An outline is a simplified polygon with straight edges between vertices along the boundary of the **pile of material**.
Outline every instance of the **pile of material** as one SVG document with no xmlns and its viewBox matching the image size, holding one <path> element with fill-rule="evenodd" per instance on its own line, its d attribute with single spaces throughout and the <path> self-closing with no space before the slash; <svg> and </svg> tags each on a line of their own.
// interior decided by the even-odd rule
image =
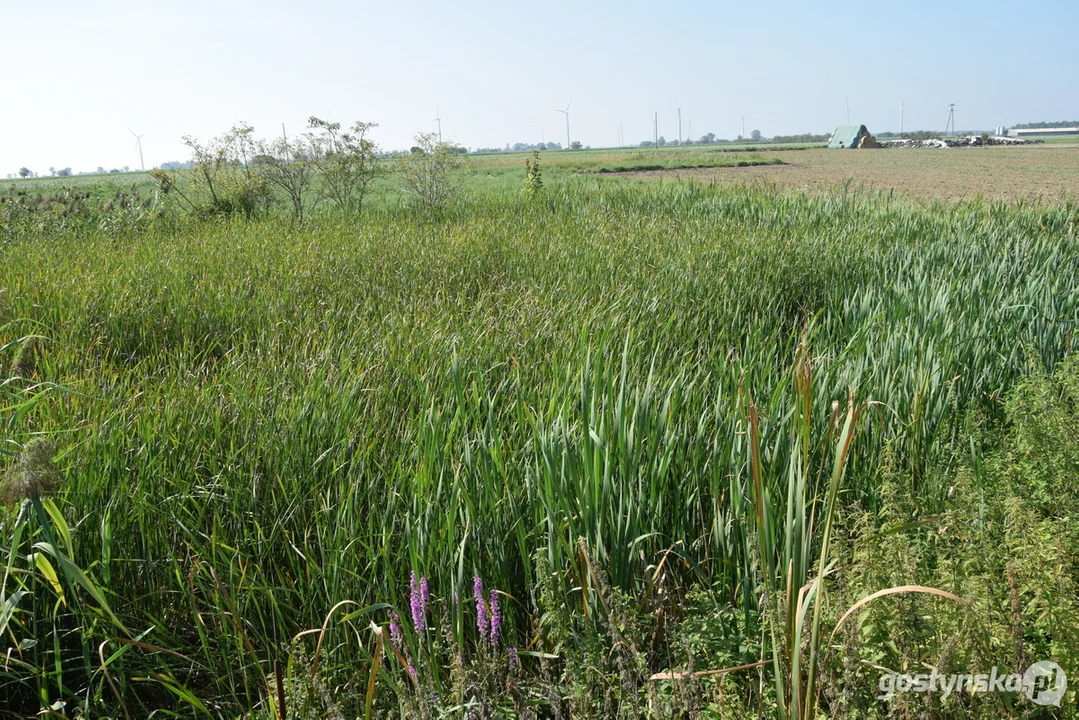
<svg viewBox="0 0 1079 720">
<path fill-rule="evenodd" d="M 923 140 L 907 139 L 883 140 L 879 141 L 879 147 L 886 148 L 936 148 L 973 147 L 985 145 L 1017 145 L 1026 144 L 1025 140 L 1003 136 L 990 136 L 984 137 L 976 135 L 959 137 L 927 139 Z"/>
</svg>

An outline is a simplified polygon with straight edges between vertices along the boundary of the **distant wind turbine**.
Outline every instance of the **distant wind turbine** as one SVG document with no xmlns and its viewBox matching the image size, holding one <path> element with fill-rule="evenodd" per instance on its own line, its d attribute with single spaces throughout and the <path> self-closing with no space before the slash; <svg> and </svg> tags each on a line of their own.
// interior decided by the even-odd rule
<svg viewBox="0 0 1079 720">
<path fill-rule="evenodd" d="M 556 112 L 560 112 L 564 114 L 566 119 L 566 123 L 567 141 L 566 149 L 570 149 L 571 145 L 570 134 L 569 110 L 572 100 L 569 101 L 565 110 L 557 109 L 556 108 Z"/>
<path fill-rule="evenodd" d="M 438 107 L 436 105 L 436 117 L 432 120 L 438 123 L 438 129 L 439 141 L 441 144 L 442 140 L 441 121 L 443 119 L 440 114 Z"/>
<path fill-rule="evenodd" d="M 141 144 L 141 138 L 147 135 L 148 133 L 141 134 L 137 134 L 129 128 L 127 128 L 136 139 L 136 145 L 139 153 L 140 159 L 140 163 L 142 171 L 145 172 L 145 166 L 143 158 L 143 154 Z"/>
</svg>

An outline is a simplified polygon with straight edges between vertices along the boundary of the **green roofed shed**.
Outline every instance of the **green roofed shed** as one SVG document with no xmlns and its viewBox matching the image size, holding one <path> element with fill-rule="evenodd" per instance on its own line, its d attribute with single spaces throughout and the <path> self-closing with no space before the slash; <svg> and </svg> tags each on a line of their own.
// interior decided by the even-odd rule
<svg viewBox="0 0 1079 720">
<path fill-rule="evenodd" d="M 865 125 L 848 125 L 846 126 L 838 126 L 835 130 L 827 146 L 829 148 L 858 148 L 863 138 L 870 135 Z"/>
</svg>

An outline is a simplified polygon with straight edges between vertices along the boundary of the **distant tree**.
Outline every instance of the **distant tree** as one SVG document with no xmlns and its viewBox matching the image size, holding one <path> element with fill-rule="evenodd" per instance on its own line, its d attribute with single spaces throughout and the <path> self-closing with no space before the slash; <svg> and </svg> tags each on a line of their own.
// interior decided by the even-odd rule
<svg viewBox="0 0 1079 720">
<path fill-rule="evenodd" d="M 758 130 L 753 130 L 751 133 L 751 137 L 753 141 L 760 141 L 762 138 L 762 133 Z"/>
<path fill-rule="evenodd" d="M 60 170 L 58 170 L 56 174 L 61 177 L 68 177 L 72 175 L 72 168 L 67 167 Z"/>
<path fill-rule="evenodd" d="M 702 144 L 711 144 L 715 142 L 715 133 L 709 132 L 702 136 L 698 141 Z"/>
<path fill-rule="evenodd" d="M 50 167 L 49 170 L 50 176 L 56 177 L 56 170 L 54 167 Z"/>
<path fill-rule="evenodd" d="M 106 172 L 104 168 L 100 166 L 98 166 L 96 170 L 97 175 L 98 174 L 105 174 Z"/>
<path fill-rule="evenodd" d="M 26 178 L 31 175 L 31 171 L 26 167 L 21 167 L 19 171 L 18 170 L 18 175 L 22 178 Z"/>
<path fill-rule="evenodd" d="M 819 134 L 805 133 L 803 134 L 782 136 L 782 135 L 773 136 L 770 142 L 779 143 L 810 143 L 825 142 L 829 140 L 830 134 Z"/>
<path fill-rule="evenodd" d="M 571 145 L 571 149 L 575 150 L 579 150 L 582 149 L 582 143 L 579 141 L 572 141 Z"/>
<path fill-rule="evenodd" d="M 660 147 L 665 145 L 667 141 L 665 140 L 664 136 L 660 136 L 657 143 Z"/>
<path fill-rule="evenodd" d="M 653 141 L 649 140 L 645 140 L 640 143 L 640 147 L 649 147 L 653 146 Z"/>
</svg>

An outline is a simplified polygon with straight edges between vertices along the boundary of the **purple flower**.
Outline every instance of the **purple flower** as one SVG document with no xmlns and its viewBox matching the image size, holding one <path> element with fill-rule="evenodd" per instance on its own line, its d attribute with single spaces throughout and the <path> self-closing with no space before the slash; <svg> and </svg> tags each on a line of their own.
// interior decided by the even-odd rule
<svg viewBox="0 0 1079 720">
<path fill-rule="evenodd" d="M 409 595 L 413 624 L 417 633 L 422 633 L 425 628 L 425 620 L 427 605 L 426 598 L 428 597 L 427 586 L 427 581 L 424 577 L 421 583 L 417 583 L 417 579 L 414 571 L 412 571 L 410 581 L 410 591 Z"/>
<path fill-rule="evenodd" d="M 511 674 L 515 672 L 518 666 L 518 655 L 516 647 L 510 647 L 508 650 L 508 669 Z"/>
<path fill-rule="evenodd" d="M 407 669 L 411 679 L 415 681 L 417 676 L 417 672 L 415 667 L 411 659 L 410 659 L 408 663 Z"/>
<path fill-rule="evenodd" d="M 492 647 L 497 647 L 499 641 L 500 635 L 501 615 L 499 601 L 499 597 L 496 591 L 492 590 L 490 594 L 490 599 L 489 603 L 490 609 L 490 643 Z"/>
<path fill-rule="evenodd" d="M 423 611 L 426 614 L 429 604 L 430 597 L 428 580 L 426 577 L 422 577 L 420 583 L 421 598 Z"/>
<path fill-rule="evenodd" d="M 402 644 L 402 637 L 400 623 L 400 619 L 397 613 L 393 612 L 391 615 L 389 628 L 390 628 L 391 641 L 394 646 L 400 647 Z"/>
<path fill-rule="evenodd" d="M 484 598 L 483 583 L 481 578 L 477 576 L 474 579 L 474 598 L 476 602 L 477 622 L 477 628 L 482 640 L 486 641 L 489 636 L 490 627 L 489 626 L 486 603 Z"/>
</svg>

